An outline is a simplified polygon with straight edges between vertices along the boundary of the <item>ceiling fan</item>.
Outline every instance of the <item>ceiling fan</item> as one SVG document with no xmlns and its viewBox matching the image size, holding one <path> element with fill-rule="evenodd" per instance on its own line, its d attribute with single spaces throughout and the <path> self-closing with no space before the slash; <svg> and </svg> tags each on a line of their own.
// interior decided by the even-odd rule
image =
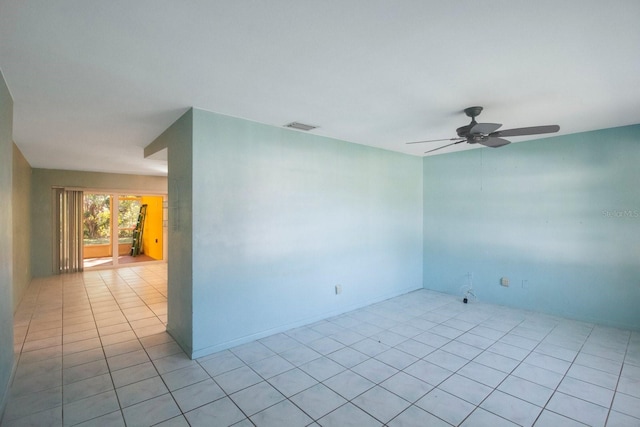
<svg viewBox="0 0 640 427">
<path fill-rule="evenodd" d="M 470 144 L 480 144 L 488 147 L 497 148 L 511 143 L 502 137 L 509 137 L 553 133 L 559 131 L 560 127 L 557 125 L 551 125 L 528 127 L 503 130 L 497 130 L 503 125 L 495 123 L 477 123 L 475 119 L 482 111 L 483 107 L 479 106 L 475 106 L 464 109 L 465 114 L 472 119 L 470 124 L 460 127 L 456 131 L 458 137 L 452 138 L 409 142 L 406 144 L 412 144 L 442 141 L 455 141 L 451 143 L 425 152 L 425 154 L 450 146 L 466 142 Z"/>
</svg>

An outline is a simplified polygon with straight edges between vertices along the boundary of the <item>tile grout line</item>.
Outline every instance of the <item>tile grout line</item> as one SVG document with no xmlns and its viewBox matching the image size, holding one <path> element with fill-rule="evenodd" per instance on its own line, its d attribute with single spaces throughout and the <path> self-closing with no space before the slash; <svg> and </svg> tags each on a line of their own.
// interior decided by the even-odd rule
<svg viewBox="0 0 640 427">
<path fill-rule="evenodd" d="M 116 402 L 118 403 L 120 414 L 124 422 L 124 415 L 122 411 L 122 407 L 117 393 L 115 383 L 111 374 L 111 370 L 109 365 L 107 356 L 104 347 L 99 329 L 95 318 L 95 314 L 89 293 L 87 291 L 87 297 L 89 301 L 89 305 L 91 310 L 94 323 L 96 327 L 96 330 L 101 346 L 102 353 L 109 373 L 109 377 L 113 388 L 113 392 L 116 398 Z M 111 294 L 111 292 L 106 283 L 101 275 L 98 275 L 104 286 Z M 92 419 L 96 419 L 109 414 L 105 414 L 92 418 Z M 84 421 L 82 422 L 90 421 L 91 419 Z M 63 422 L 64 420 L 64 412 L 63 414 Z M 85 285 L 85 292 L 86 290 L 86 283 Z M 125 423 L 126 426 L 126 420 Z"/>
<path fill-rule="evenodd" d="M 325 328 L 323 332 L 315 332 L 319 333 L 319 337 L 306 343 L 294 337 L 287 334 L 288 331 L 283 332 L 284 335 L 293 340 L 302 347 L 318 352 L 319 356 L 318 358 L 326 358 L 341 366 L 344 370 L 321 381 L 313 377 L 315 384 L 309 387 L 313 387 L 319 384 L 321 384 L 328 388 L 338 395 L 345 399 L 345 402 L 336 408 L 326 414 L 321 415 L 318 419 L 326 416 L 338 410 L 348 404 L 354 405 L 364 413 L 375 418 L 369 411 L 354 404 L 353 401 L 363 394 L 375 387 L 381 387 L 409 404 L 409 406 L 403 410 L 393 415 L 389 422 L 396 418 L 413 406 L 415 406 L 420 409 L 415 403 L 422 398 L 441 385 L 450 378 L 455 375 L 464 367 L 470 364 L 472 361 L 488 368 L 492 367 L 479 362 L 475 362 L 480 355 L 487 353 L 493 353 L 489 348 L 476 347 L 475 345 L 467 344 L 463 341 L 459 341 L 460 337 L 468 333 L 474 335 L 471 331 L 479 326 L 483 326 L 501 333 L 503 334 L 498 338 L 487 338 L 487 339 L 492 341 L 492 345 L 497 343 L 506 336 L 513 333 L 515 336 L 536 341 L 536 345 L 522 358 L 518 360 L 514 359 L 518 363 L 508 372 L 500 371 L 506 374 L 504 378 L 494 387 L 490 387 L 491 391 L 478 405 L 473 404 L 475 408 L 460 422 L 462 423 L 469 418 L 492 393 L 495 392 L 506 379 L 510 377 L 515 370 L 524 363 L 527 358 L 534 353 L 538 353 L 536 351 L 544 342 L 544 340 L 548 338 L 557 331 L 560 331 L 561 323 L 560 323 L 563 319 L 554 320 L 555 323 L 551 329 L 541 338 L 530 338 L 526 335 L 521 335 L 513 331 L 522 326 L 529 320 L 527 313 L 526 315 L 508 330 L 506 331 L 494 329 L 492 327 L 483 325 L 490 320 L 498 317 L 492 316 L 488 317 L 483 320 L 473 320 L 473 321 L 458 319 L 462 322 L 466 322 L 470 324 L 475 323 L 473 327 L 465 330 L 454 327 L 459 333 L 455 338 L 443 337 L 447 342 L 437 347 L 433 347 L 434 350 L 421 357 L 417 357 L 412 354 L 397 348 L 400 344 L 414 339 L 418 335 L 408 336 L 393 331 L 391 330 L 402 325 L 406 325 L 418 318 L 424 319 L 425 314 L 433 312 L 436 315 L 435 311 L 441 310 L 447 306 L 452 304 L 448 303 L 434 308 L 430 308 L 422 314 L 414 316 L 408 318 L 404 316 L 386 317 L 384 313 L 390 313 L 394 310 L 403 308 L 399 303 L 386 309 L 382 308 L 383 304 L 379 303 L 370 307 L 366 307 L 362 310 L 370 316 L 380 316 L 389 320 L 388 325 L 394 324 L 392 326 L 388 326 L 372 335 L 362 335 L 363 338 L 355 342 L 348 345 L 338 340 L 342 347 L 327 353 L 323 351 L 319 352 L 309 345 L 311 342 L 327 338 L 336 339 L 331 337 L 345 331 L 351 331 L 354 326 L 343 326 L 335 322 L 336 327 L 342 328 L 341 330 L 333 333 L 329 332 L 329 329 Z M 373 380 L 373 385 L 356 396 L 349 399 L 339 393 L 326 384 L 329 379 L 333 378 L 343 372 L 352 372 L 356 375 L 362 376 L 357 372 L 352 370 L 353 367 L 372 360 L 391 367 L 396 371 L 389 379 L 401 372 L 402 372 L 415 378 L 411 374 L 404 372 L 408 367 L 412 366 L 420 361 L 426 361 L 424 359 L 434 352 L 439 350 L 448 354 L 457 354 L 444 349 L 442 348 L 453 342 L 458 342 L 475 348 L 481 352 L 469 360 L 465 358 L 466 362 L 461 367 L 454 371 L 431 389 L 431 390 L 420 397 L 414 402 L 412 402 L 390 390 L 387 390 L 382 384 L 388 379 L 378 380 Z M 401 342 L 388 346 L 388 348 L 372 356 L 368 354 L 362 353 L 368 359 L 362 361 L 355 365 L 348 367 L 330 357 L 333 354 L 344 349 L 350 349 L 356 352 L 361 353 L 360 351 L 352 347 L 359 342 L 369 339 L 375 339 L 374 336 L 385 333 L 388 332 L 402 336 L 403 340 Z M 158 370 L 149 352 L 150 348 L 162 345 L 162 343 L 148 346 L 142 343 L 142 338 L 138 337 L 130 322 L 123 312 L 118 299 L 121 298 L 114 295 L 115 290 L 105 283 L 103 277 L 101 279 L 106 290 L 110 294 L 112 299 L 118 307 L 119 312 L 125 317 L 127 325 L 133 330 L 136 337 L 136 341 L 140 344 L 146 355 L 152 364 L 155 372 L 160 378 L 167 390 L 172 395 L 173 401 L 177 406 L 181 416 L 186 418 L 186 414 L 178 404 L 176 399 L 173 395 L 174 392 L 170 390 L 165 380 Z M 558 383 L 552 391 L 552 393 L 536 418 L 536 422 L 538 421 L 543 411 L 548 410 L 546 407 L 549 402 L 560 386 L 562 382 L 567 375 L 568 370 L 575 365 L 583 366 L 576 361 L 578 357 L 589 344 L 592 337 L 597 337 L 598 334 L 595 334 L 597 327 L 592 324 L 589 324 L 590 328 L 589 332 L 584 339 L 583 339 L 579 349 L 574 354 L 571 361 L 569 361 L 569 366 Z M 417 360 L 399 370 L 396 366 L 390 364 L 382 359 L 378 359 L 378 356 L 393 349 L 413 357 L 416 357 Z M 226 392 L 209 372 L 201 365 L 199 360 L 195 359 L 194 361 L 198 367 L 206 372 L 208 379 L 212 379 L 214 384 L 215 384 L 223 391 L 224 395 L 218 399 L 211 402 L 206 403 L 195 408 L 190 409 L 187 413 L 207 405 L 225 397 L 229 399 L 245 418 L 245 422 L 254 423 L 245 412 L 238 405 L 231 397 L 231 395 Z M 266 376 L 261 375 L 258 371 L 247 362 L 234 353 L 231 348 L 229 350 L 230 354 L 234 355 L 234 357 L 238 357 L 242 362 L 242 367 L 248 367 L 253 373 L 257 375 L 260 380 L 257 384 L 265 383 L 273 387 Z M 260 340 L 256 340 L 246 344 L 260 344 L 274 354 L 255 361 L 253 364 L 268 358 L 277 356 L 287 360 L 282 355 L 287 349 L 279 350 L 272 348 Z M 614 392 L 614 398 L 621 379 L 622 371 L 624 367 L 624 362 L 630 350 L 630 346 L 632 335 L 631 332 L 627 337 L 626 345 L 622 363 L 618 373 L 617 380 Z M 62 285 L 61 290 L 63 295 L 61 308 L 62 314 L 62 342 L 61 346 L 63 350 L 62 353 L 62 357 L 65 357 L 64 348 L 65 344 L 64 339 L 65 324 L 64 320 L 66 320 L 64 306 L 69 302 L 64 297 L 64 293 L 67 288 Z M 291 398 L 302 393 L 310 388 L 307 388 L 293 395 L 288 397 L 278 390 L 279 393 L 283 394 L 284 399 L 274 404 L 261 409 L 255 414 L 253 416 L 272 407 L 280 402 L 287 401 L 306 414 L 306 413 L 301 407 L 297 406 Z M 421 328 L 417 328 L 422 331 L 419 335 L 430 330 L 432 328 L 439 325 L 450 327 L 451 326 L 445 325 L 445 323 L 456 319 L 464 314 L 464 312 L 456 312 L 455 314 L 443 320 L 441 319 L 433 326 L 429 329 L 424 330 Z M 144 293 L 140 294 L 128 283 L 126 278 L 120 276 L 130 291 L 134 293 L 144 304 L 147 309 L 150 309 L 146 301 L 141 297 Z M 82 281 L 83 281 L 84 293 L 88 297 L 89 308 L 91 311 L 94 324 L 97 330 L 94 310 L 83 276 Z M 110 376 L 111 381 L 118 403 L 120 415 L 124 418 L 123 409 L 120 402 L 113 379 L 113 376 Z M 278 375 L 298 369 L 303 365 L 311 362 L 306 362 L 299 365 L 293 363 L 291 368 L 276 375 Z M 539 353 L 547 357 L 560 360 L 565 360 L 543 353 Z M 105 346 L 101 345 L 102 354 L 106 361 L 107 359 L 104 347 Z M 32 320 L 35 313 L 37 304 L 34 304 L 34 308 L 32 308 L 31 318 Z M 607 415 L 607 421 L 612 409 L 612 403 L 610 403 Z M 234 391 L 234 394 L 253 386 L 253 385 Z M 502 416 L 489 411 L 488 412 L 503 419 L 508 419 Z M 361 323 L 365 323 L 369 324 L 368 321 L 356 319 Z M 98 332 L 99 342 L 102 344 L 102 338 Z M 135 404 L 145 402 L 154 398 L 149 398 Z M 429 344 L 419 341 L 416 342 L 429 346 Z M 111 375 L 111 370 L 107 363 L 107 365 L 109 374 Z M 468 378 L 470 381 L 477 382 L 474 378 Z M 498 353 L 494 354 L 508 358 L 508 356 L 505 356 Z M 167 372 L 173 372 L 182 368 L 174 369 Z M 166 355 L 157 359 L 161 359 L 172 355 Z M 230 372 L 241 367 L 238 367 L 225 372 Z M 183 387 L 188 387 L 200 382 L 197 382 Z M 312 416 L 307 414 L 312 420 L 317 420 Z M 571 395 L 574 398 L 580 400 L 585 400 Z M 454 393 L 453 395 L 459 399 L 462 399 Z M 514 398 L 521 399 L 518 396 L 512 395 Z M 324 322 L 332 322 L 325 318 Z M 429 412 L 430 414 L 439 418 L 437 415 Z M 315 327 L 323 326 L 323 324 L 319 324 Z M 24 343 L 28 334 L 25 334 Z M 516 346 L 513 347 L 522 349 L 524 348 Z M 216 358 L 210 358 L 205 360 L 211 360 Z M 532 327 L 527 329 L 536 330 Z M 38 291 L 39 293 L 42 289 L 40 287 Z M 101 417 L 99 416 L 91 419 L 95 419 Z M 204 378 L 201 382 L 207 381 Z M 29 322 L 29 326 L 31 325 L 31 319 Z M 589 355 L 592 353 L 583 353 Z M 564 417 L 566 415 L 558 414 Z M 157 316 L 154 311 L 155 318 Z M 565 348 L 561 344 L 560 347 Z M 152 287 L 157 291 L 157 288 Z M 480 334 L 479 337 L 486 338 L 481 336 Z M 368 378 L 364 377 L 365 379 L 369 380 Z M 431 386 L 433 384 L 427 383 Z M 309 330 L 313 330 L 311 327 Z M 427 363 L 433 363 L 427 361 Z M 545 369 L 543 367 L 538 368 Z"/>
<path fill-rule="evenodd" d="M 605 420 L 605 424 L 606 426 L 613 410 L 613 405 L 615 400 L 617 396 L 618 391 L 617 391 L 622 375 L 623 369 L 624 371 L 626 357 L 629 350 L 629 346 L 631 341 L 632 333 L 629 334 L 625 348 L 625 352 L 619 372 L 614 391 L 609 408 L 608 409 L 607 416 Z"/>
<path fill-rule="evenodd" d="M 510 371 L 500 383 L 494 387 L 492 387 L 493 389 L 481 402 L 475 405 L 475 409 L 468 414 L 459 424 L 460 425 L 464 423 L 480 406 L 492 393 L 496 391 L 501 384 L 507 379 L 516 368 L 527 358 L 525 357 Z M 513 326 L 510 330 L 505 332 L 499 339 L 495 340 L 494 344 L 498 342 L 519 326 L 526 320 L 521 320 L 517 325 Z M 498 414 L 496 414 L 484 408 L 480 408 L 492 414 L 508 421 L 513 422 Z M 466 366 L 472 361 L 476 359 L 474 357 L 470 362 L 462 367 Z M 534 351 L 532 350 L 528 353 L 530 354 Z M 503 343 L 506 344 L 508 343 Z M 484 350 L 487 351 L 489 350 Z"/>
<path fill-rule="evenodd" d="M 176 406 L 180 409 L 179 405 L 178 405 L 166 384 L 149 354 L 146 348 L 136 333 L 127 316 L 125 315 L 116 295 L 106 282 L 104 282 L 104 278 L 100 275 L 100 276 L 104 283 L 106 288 L 110 293 L 120 312 L 124 317 L 128 326 L 130 327 L 136 337 L 136 340 L 140 345 L 149 359 L 157 375 L 161 380 L 167 389 L 167 391 L 171 396 Z M 114 382 L 111 367 L 108 362 L 108 358 L 109 359 L 104 351 L 104 345 L 102 345 L 103 352 L 105 357 L 105 362 L 108 368 L 115 396 L 118 403 L 120 413 L 123 420 L 126 426 L 127 422 L 124 414 L 124 408 L 120 396 L 117 391 L 118 388 Z M 150 309 L 144 301 L 135 290 L 131 286 L 125 278 L 120 275 L 120 271 L 116 271 L 115 274 L 121 278 L 125 282 L 127 286 L 144 304 L 148 309 Z M 156 396 L 151 398 L 140 401 L 127 407 L 128 408 L 147 401 L 160 396 Z M 101 343 L 102 343 L 102 335 L 98 332 Z M 145 380 L 141 380 L 131 384 L 138 383 Z M 166 324 L 165 326 L 165 333 L 166 331 Z M 151 310 L 154 314 L 157 317 L 154 312 Z M 183 412 L 180 410 L 181 414 Z M 127 367 L 122 369 L 129 368 Z"/>
<path fill-rule="evenodd" d="M 575 355 L 570 363 L 569 367 L 563 376 L 562 380 L 558 384 L 555 388 L 552 394 L 547 401 L 543 409 L 556 414 L 567 418 L 579 423 L 583 423 L 582 422 L 566 415 L 557 412 L 546 408 L 549 403 L 553 397 L 557 393 L 563 393 L 558 391 L 558 389 L 566 377 L 568 372 L 574 364 L 578 356 L 581 352 L 585 345 L 588 341 L 596 327 L 596 324 L 591 324 L 591 328 L 588 334 L 581 345 L 579 350 L 577 350 Z M 572 397 L 584 401 L 588 403 L 592 403 L 578 397 L 570 395 Z"/>
</svg>

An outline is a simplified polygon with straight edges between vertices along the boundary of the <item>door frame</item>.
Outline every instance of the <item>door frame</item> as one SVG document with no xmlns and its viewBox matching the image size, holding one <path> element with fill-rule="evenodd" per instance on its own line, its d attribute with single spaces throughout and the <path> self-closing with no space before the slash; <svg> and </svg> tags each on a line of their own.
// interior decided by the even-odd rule
<svg viewBox="0 0 640 427">
<path fill-rule="evenodd" d="M 143 190 L 103 189 L 104 188 L 76 188 L 83 191 L 86 194 L 108 194 L 111 198 L 110 208 L 111 212 L 110 224 L 111 230 L 111 265 L 88 267 L 84 269 L 90 271 L 94 270 L 118 268 L 124 266 L 129 266 L 132 264 L 120 264 L 118 260 L 119 256 L 119 242 L 118 235 L 119 229 L 118 225 L 119 201 L 119 197 L 125 195 L 131 195 L 150 196 L 162 197 L 162 228 L 163 240 L 162 244 L 163 260 L 145 261 L 135 264 L 140 265 L 159 263 L 164 263 L 168 262 L 168 209 L 168 192 L 163 192 Z"/>
</svg>

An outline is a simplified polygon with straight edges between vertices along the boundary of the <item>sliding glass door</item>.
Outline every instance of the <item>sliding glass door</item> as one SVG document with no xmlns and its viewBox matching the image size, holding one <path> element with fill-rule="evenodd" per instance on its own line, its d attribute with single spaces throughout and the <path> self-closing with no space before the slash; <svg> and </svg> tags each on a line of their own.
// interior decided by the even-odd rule
<svg viewBox="0 0 640 427">
<path fill-rule="evenodd" d="M 111 193 L 92 193 L 86 192 L 84 198 L 83 226 L 84 236 L 84 268 L 113 266 L 138 262 L 162 260 L 164 258 L 163 237 L 165 233 L 163 217 L 163 196 L 131 195 L 122 195 Z M 140 237 L 137 250 L 132 251 L 132 245 L 136 236 Z M 147 215 L 140 215 L 141 210 Z"/>
</svg>

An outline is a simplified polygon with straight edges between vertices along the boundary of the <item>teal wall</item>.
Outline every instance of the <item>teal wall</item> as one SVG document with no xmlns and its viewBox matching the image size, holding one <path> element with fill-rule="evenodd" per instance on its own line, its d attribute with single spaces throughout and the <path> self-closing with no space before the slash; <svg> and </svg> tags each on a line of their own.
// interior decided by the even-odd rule
<svg viewBox="0 0 640 427">
<path fill-rule="evenodd" d="M 640 329 L 640 132 L 640 125 L 630 126 L 524 142 L 497 149 L 486 148 L 424 158 L 424 288 L 456 294 L 468 283 L 467 273 L 472 273 L 474 288 L 479 300 L 627 328 Z M 503 275 L 511 280 L 508 289 L 499 285 Z"/>
<path fill-rule="evenodd" d="M 192 258 L 193 251 L 192 220 L 192 157 L 193 113 L 190 109 L 154 141 L 151 145 L 161 145 L 168 148 L 168 165 L 169 181 L 168 196 L 169 202 L 168 217 L 168 319 L 167 330 L 188 354 L 192 353 L 193 334 L 192 325 L 193 320 L 192 305 L 192 271 L 193 267 Z"/>
<path fill-rule="evenodd" d="M 9 385 L 14 365 L 13 326 L 13 262 L 12 199 L 12 176 L 13 154 L 12 128 L 13 120 L 13 101 L 1 71 L 0 72 L 0 200 L 3 200 L 0 204 L 0 419 L 5 408 Z"/>
<path fill-rule="evenodd" d="M 201 111 L 193 109 L 193 197 L 192 201 L 193 241 L 193 353 L 195 357 L 422 287 L 422 159 L 410 156 Z M 343 285 L 343 293 L 337 296 L 333 288 L 338 284 Z M 171 167 L 173 145 L 169 145 L 169 162 Z M 174 260 L 170 257 L 170 272 Z"/>
</svg>

